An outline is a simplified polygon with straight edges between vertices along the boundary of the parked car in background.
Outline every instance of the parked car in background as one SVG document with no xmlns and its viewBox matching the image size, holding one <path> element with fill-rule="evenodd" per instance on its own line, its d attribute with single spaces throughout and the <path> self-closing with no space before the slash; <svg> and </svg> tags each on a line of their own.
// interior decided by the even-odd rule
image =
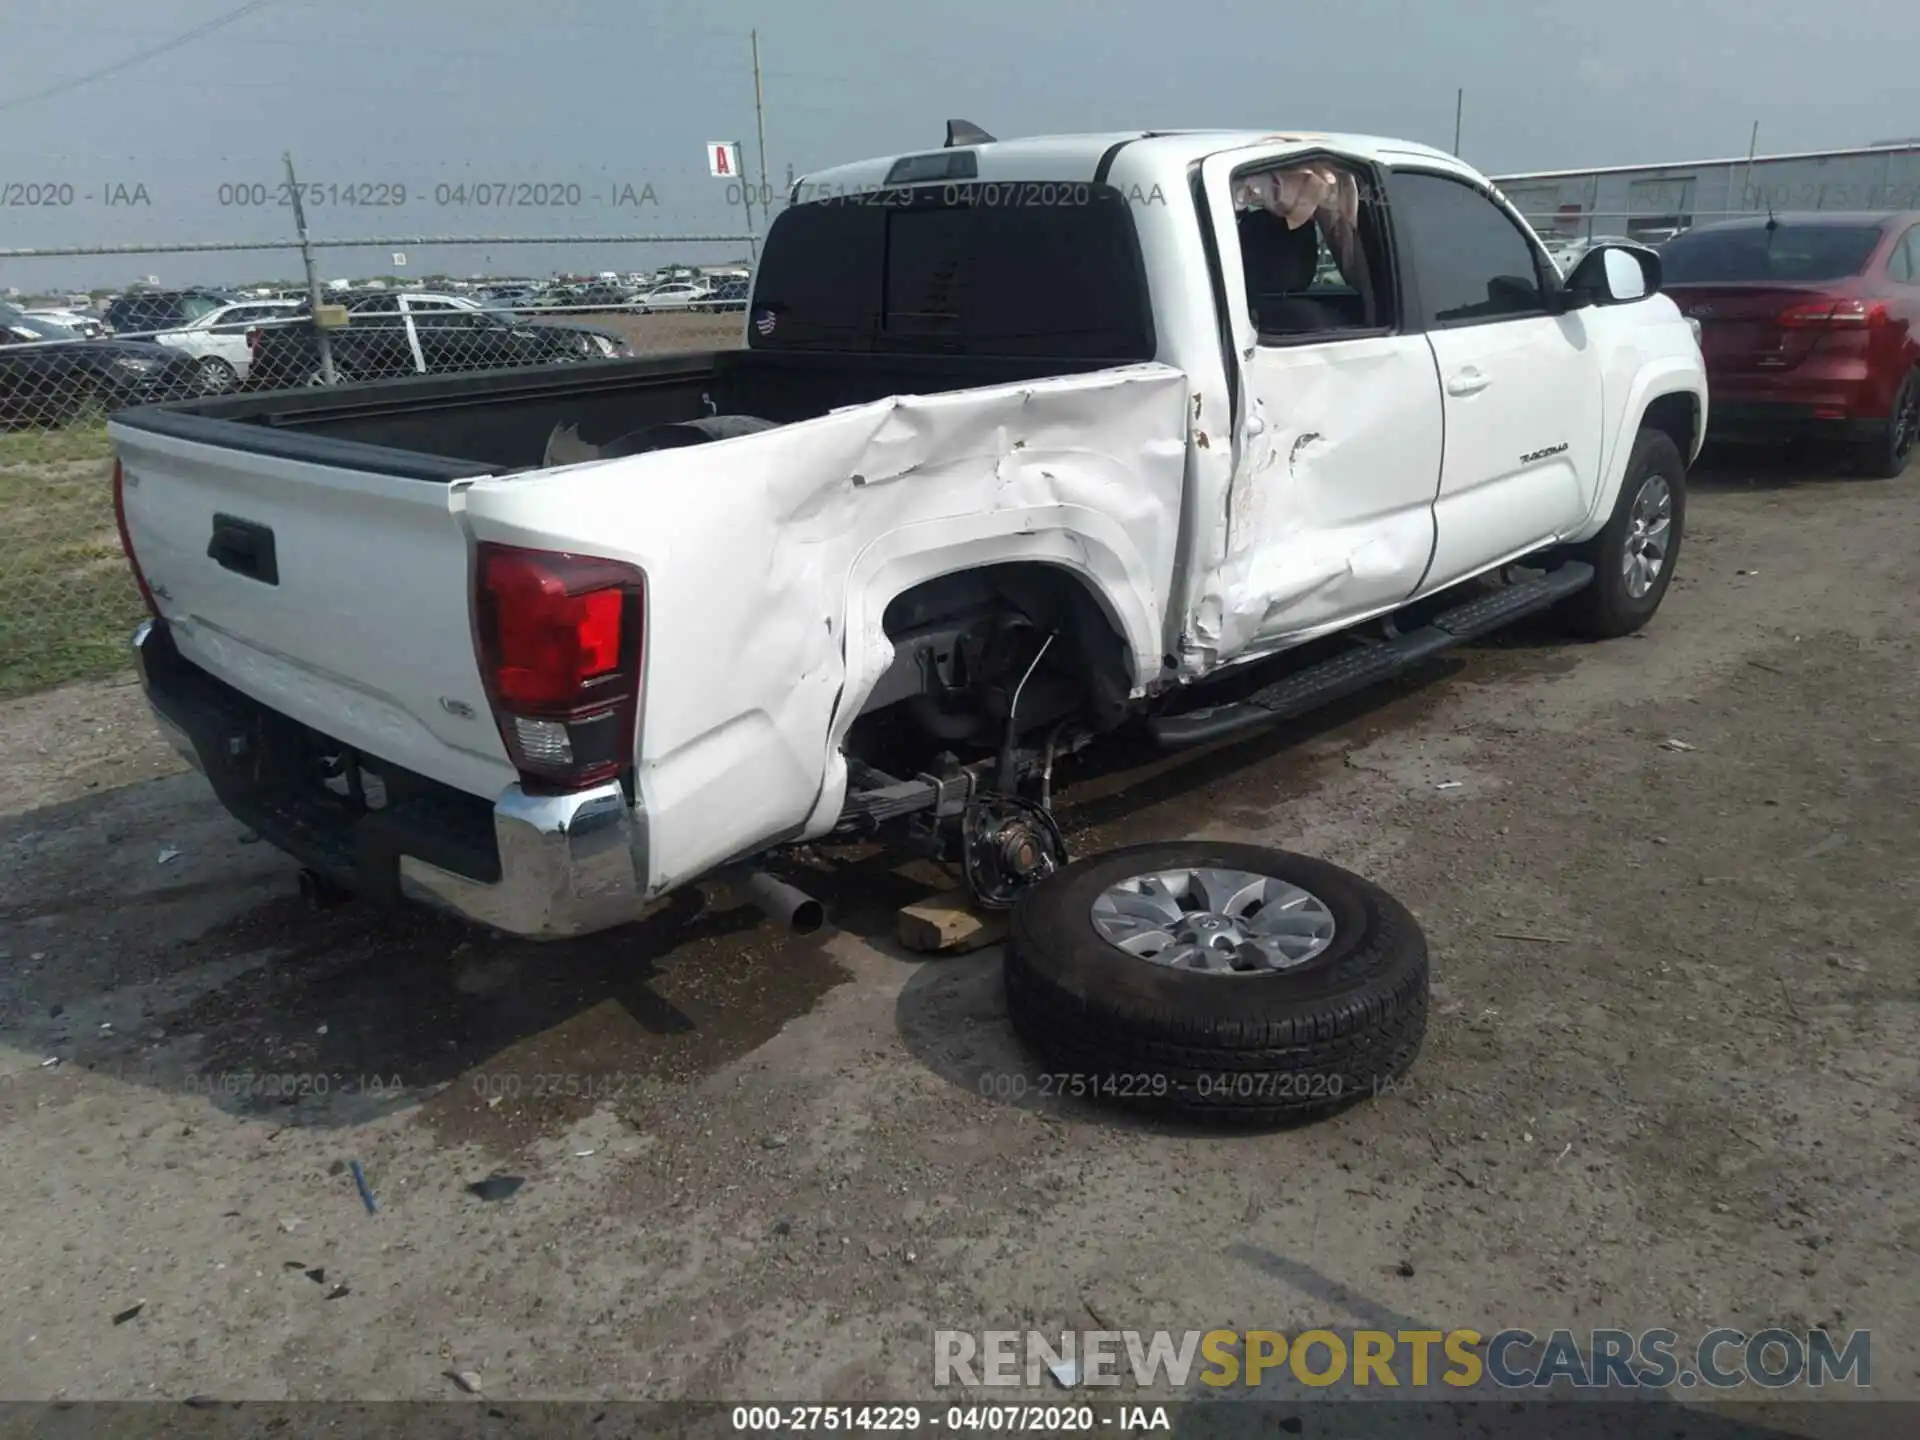
<svg viewBox="0 0 1920 1440">
<path fill-rule="evenodd" d="M 712 293 L 709 287 L 695 282 L 674 282 L 654 288 L 638 298 L 637 307 L 649 312 L 689 309 Z"/>
<path fill-rule="evenodd" d="M 0 305 L 0 424 L 59 425 L 96 406 L 110 412 L 129 406 L 185 397 L 194 393 L 192 361 L 182 354 L 151 342 L 85 338 L 62 326 L 7 305 Z"/>
<path fill-rule="evenodd" d="M 63 327 L 84 338 L 103 338 L 108 332 L 100 319 L 84 312 L 64 308 L 32 307 L 22 312 L 36 319 L 42 319 Z"/>
<path fill-rule="evenodd" d="M 204 289 L 135 291 L 113 298 L 103 316 L 107 329 L 115 335 L 148 338 L 160 332 L 184 328 L 214 310 L 242 298 L 222 292 Z"/>
<path fill-rule="evenodd" d="M 1845 444 L 1867 474 L 1889 478 L 1905 470 L 1920 434 L 1920 212 L 1854 214 L 1815 212 L 1733 220 L 1694 228 L 1660 247 L 1666 286 L 1674 300 L 1699 327 L 1711 388 L 1710 434 L 1727 439 L 1810 438 Z"/>
<path fill-rule="evenodd" d="M 553 283 L 534 289 L 516 308 L 553 311 L 562 310 L 574 305 L 579 287 L 566 283 Z"/>
<path fill-rule="evenodd" d="M 330 346 L 338 383 L 401 375 L 486 370 L 628 355 L 625 339 L 587 326 L 535 323 L 484 307 L 462 296 L 381 290 L 347 297 L 348 325 L 330 332 Z M 246 389 L 272 389 L 323 382 L 320 356 L 312 326 L 299 324 L 254 328 L 247 336 L 253 360 Z"/>
<path fill-rule="evenodd" d="M 571 288 L 558 308 L 562 313 L 575 312 L 582 313 L 600 310 L 633 308 L 636 297 L 631 290 L 616 283 L 608 282 L 589 282 Z"/>
<path fill-rule="evenodd" d="M 250 330 L 274 323 L 295 321 L 305 313 L 306 305 L 299 300 L 251 300 L 217 307 L 182 329 L 162 332 L 155 337 L 157 343 L 175 348 L 194 358 L 197 386 L 203 394 L 221 394 L 240 388 L 250 373 L 252 357 L 247 337 Z"/>
<path fill-rule="evenodd" d="M 484 308 L 510 310 L 526 307 L 538 293 L 537 287 L 529 285 L 502 285 L 483 288 L 473 296 Z"/>
<path fill-rule="evenodd" d="M 710 292 L 692 302 L 690 308 L 711 312 L 738 312 L 746 309 L 750 293 L 750 283 L 744 280 L 729 280 L 721 283 Z"/>
</svg>

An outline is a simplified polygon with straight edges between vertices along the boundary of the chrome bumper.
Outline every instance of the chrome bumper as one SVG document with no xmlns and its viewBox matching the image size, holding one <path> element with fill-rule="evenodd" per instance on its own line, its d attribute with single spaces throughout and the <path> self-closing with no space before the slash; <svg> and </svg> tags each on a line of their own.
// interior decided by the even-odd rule
<svg viewBox="0 0 1920 1440">
<path fill-rule="evenodd" d="M 501 867 L 501 881 L 489 885 L 404 855 L 399 858 L 400 889 L 405 896 L 452 911 L 478 923 L 527 938 L 564 938 L 608 929 L 636 918 L 645 901 L 645 830 L 617 781 L 585 791 L 555 796 L 528 795 L 518 786 L 509 787 L 494 804 L 494 822 Z"/>
<path fill-rule="evenodd" d="M 398 858 L 398 893 L 502 931 L 534 939 L 557 939 L 600 931 L 633 920 L 645 906 L 648 869 L 647 834 L 643 812 L 630 804 L 617 781 L 563 795 L 529 795 L 518 785 L 509 787 L 492 805 L 500 872 L 497 883 L 478 880 L 403 853 Z M 156 626 L 149 620 L 136 629 L 132 646 L 144 691 L 162 736 L 198 770 L 206 774 L 206 765 L 189 731 L 167 713 L 156 691 L 147 651 Z"/>
</svg>

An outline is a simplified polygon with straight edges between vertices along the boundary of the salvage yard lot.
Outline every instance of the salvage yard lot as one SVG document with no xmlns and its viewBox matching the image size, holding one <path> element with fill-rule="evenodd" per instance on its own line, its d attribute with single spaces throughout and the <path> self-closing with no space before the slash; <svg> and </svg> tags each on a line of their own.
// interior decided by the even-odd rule
<svg viewBox="0 0 1920 1440">
<path fill-rule="evenodd" d="M 806 854 L 796 866 L 841 922 L 820 941 L 788 941 L 719 890 L 686 894 L 632 929 L 547 948 L 489 936 L 430 915 L 302 908 L 291 862 L 246 838 L 152 740 L 131 689 L 84 686 L 0 705 L 0 1111 L 8 1164 L 0 1170 L 0 1393 L 16 1397 L 450 1397 L 446 1371 L 477 1371 L 490 1398 L 890 1399 L 931 1393 L 934 1329 L 1457 1327 L 1871 1328 L 1876 1393 L 1920 1398 L 1919 984 L 1915 962 L 1920 710 L 1920 478 L 1862 483 L 1821 463 L 1733 457 L 1698 475 L 1675 591 L 1643 637 L 1574 647 L 1534 624 L 1307 724 L 1173 762 L 1121 747 L 1066 777 L 1061 803 L 1076 853 L 1185 835 L 1264 840 L 1321 855 L 1386 884 L 1421 918 L 1434 952 L 1435 1012 L 1425 1052 L 1403 1084 L 1318 1125 L 1255 1135 L 1173 1129 L 1051 1098 L 1009 1037 L 995 952 L 922 962 L 891 943 L 892 909 L 926 887 L 859 851 Z M 511 1199 L 483 1204 L 463 1187 L 497 1170 L 526 1179 Z M 359 1160 L 380 1204 L 368 1214 L 345 1167 Z M 261 1076 L 301 1076 L 291 1097 L 269 1094 Z"/>
</svg>

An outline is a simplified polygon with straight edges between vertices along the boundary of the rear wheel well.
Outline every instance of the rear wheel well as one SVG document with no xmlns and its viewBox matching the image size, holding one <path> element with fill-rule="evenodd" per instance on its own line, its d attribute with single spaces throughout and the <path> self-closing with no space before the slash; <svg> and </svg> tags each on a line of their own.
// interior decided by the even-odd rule
<svg viewBox="0 0 1920 1440">
<path fill-rule="evenodd" d="M 1072 570 L 1047 562 L 1017 561 L 951 572 L 917 583 L 888 601 L 881 622 L 897 658 L 875 687 L 849 737 L 850 753 L 926 749 L 993 749 L 1001 743 L 1016 693 L 1019 732 L 1030 735 L 1066 722 L 1106 730 L 1125 719 L 1132 682 L 1131 648 L 1096 590 Z"/>
<path fill-rule="evenodd" d="M 1658 396 L 1648 404 L 1641 421 L 1641 428 L 1657 430 L 1668 435 L 1679 451 L 1684 463 L 1690 463 L 1698 430 L 1700 408 L 1698 398 L 1690 393 L 1682 391 Z"/>
</svg>

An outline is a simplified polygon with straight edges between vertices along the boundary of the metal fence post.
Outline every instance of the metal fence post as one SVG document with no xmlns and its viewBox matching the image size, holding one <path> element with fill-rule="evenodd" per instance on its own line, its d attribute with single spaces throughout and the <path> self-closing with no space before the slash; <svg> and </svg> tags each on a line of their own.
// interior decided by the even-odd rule
<svg viewBox="0 0 1920 1440">
<path fill-rule="evenodd" d="M 304 216 L 301 190 L 298 184 L 290 151 L 283 154 L 292 209 L 306 277 L 311 314 L 323 383 L 333 385 L 338 381 L 332 358 L 329 332 L 320 324 L 321 291 Z"/>
</svg>

